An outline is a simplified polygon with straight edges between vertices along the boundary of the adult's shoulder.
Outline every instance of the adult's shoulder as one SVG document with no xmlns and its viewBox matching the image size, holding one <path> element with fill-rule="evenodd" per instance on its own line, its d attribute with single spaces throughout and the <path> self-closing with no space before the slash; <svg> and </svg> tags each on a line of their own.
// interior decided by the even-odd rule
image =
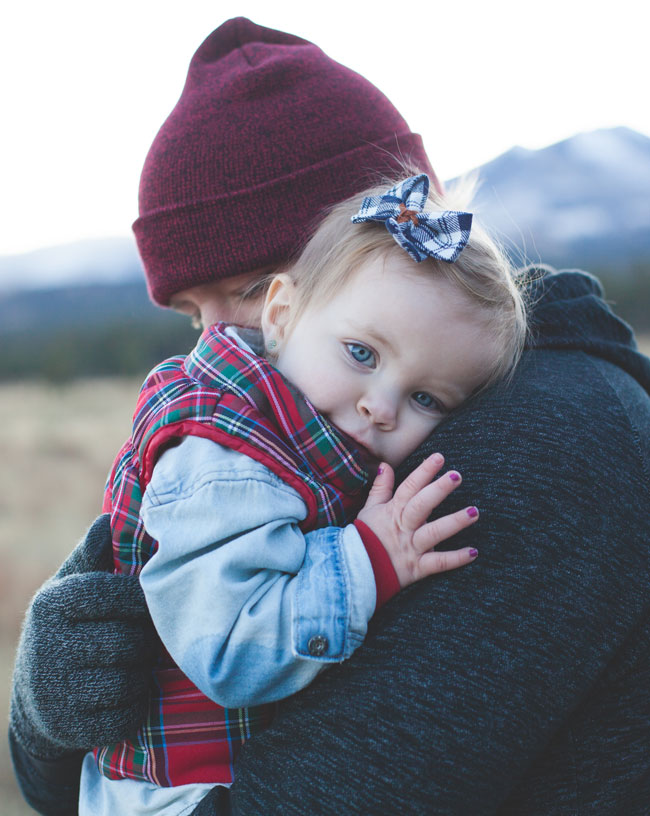
<svg viewBox="0 0 650 816">
<path fill-rule="evenodd" d="M 509 539 L 510 533 L 544 530 L 547 535 L 555 528 L 567 540 L 565 528 L 568 513 L 584 526 L 580 538 L 601 537 L 602 527 L 620 522 L 614 537 L 623 544 L 628 531 L 641 521 L 626 518 L 626 504 L 650 501 L 650 398 L 643 383 L 622 366 L 581 348 L 528 348 L 512 381 L 502 383 L 474 400 L 438 428 L 419 451 L 405 463 L 399 475 L 405 475 L 422 456 L 439 449 L 446 457 L 447 465 L 462 472 L 466 489 L 451 501 L 470 501 L 485 509 L 482 526 L 485 531 L 487 513 L 498 515 L 494 533 Z"/>
<path fill-rule="evenodd" d="M 545 270 L 532 276 L 529 293 L 531 316 L 530 339 L 514 376 L 480 395 L 439 426 L 422 448 L 403 465 L 400 476 L 410 471 L 421 456 L 438 449 L 446 456 L 447 464 L 464 474 L 464 488 L 445 504 L 447 513 L 455 501 L 477 503 L 483 511 L 479 535 L 502 541 L 498 552 L 510 554 L 521 539 L 547 540 L 546 551 L 552 552 L 551 540 L 561 547 L 597 543 L 624 548 L 631 537 L 640 543 L 647 540 L 640 514 L 630 517 L 629 506 L 645 506 L 650 499 L 650 361 L 638 351 L 632 330 L 609 309 L 597 279 L 583 272 Z"/>
<path fill-rule="evenodd" d="M 529 456 L 536 443 L 562 443 L 567 456 L 576 456 L 578 446 L 591 455 L 600 444 L 615 453 L 616 457 L 625 459 L 625 452 L 616 446 L 643 432 L 647 434 L 650 411 L 650 360 L 639 352 L 632 329 L 614 313 L 604 299 L 601 285 L 593 275 L 577 270 L 543 269 L 528 270 L 526 283 L 530 326 L 526 351 L 513 377 L 466 407 L 432 438 L 433 442 L 449 438 L 451 445 L 458 434 L 476 426 L 482 427 L 482 447 L 493 445 L 495 433 L 512 456 Z M 649 449 L 639 444 L 647 458 Z M 543 468 L 544 461 L 535 463 Z"/>
</svg>

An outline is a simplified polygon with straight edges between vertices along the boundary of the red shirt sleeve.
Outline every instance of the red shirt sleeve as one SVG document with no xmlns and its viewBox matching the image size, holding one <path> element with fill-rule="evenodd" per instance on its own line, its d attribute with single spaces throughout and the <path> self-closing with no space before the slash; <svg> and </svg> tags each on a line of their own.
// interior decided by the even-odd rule
<svg viewBox="0 0 650 816">
<path fill-rule="evenodd" d="M 372 530 L 363 522 L 357 519 L 353 523 L 360 536 L 369 557 L 375 578 L 377 598 L 376 603 L 376 610 L 382 606 L 400 590 L 400 586 L 398 578 L 388 554 L 380 540 Z"/>
</svg>

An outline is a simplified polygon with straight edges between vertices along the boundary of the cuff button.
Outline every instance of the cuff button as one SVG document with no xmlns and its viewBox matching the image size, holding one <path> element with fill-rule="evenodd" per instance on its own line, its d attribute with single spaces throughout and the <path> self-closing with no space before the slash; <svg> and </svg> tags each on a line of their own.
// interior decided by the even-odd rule
<svg viewBox="0 0 650 816">
<path fill-rule="evenodd" d="M 310 638 L 308 642 L 308 651 L 311 656 L 321 656 L 326 653 L 329 645 L 328 639 L 322 635 L 315 635 Z"/>
</svg>

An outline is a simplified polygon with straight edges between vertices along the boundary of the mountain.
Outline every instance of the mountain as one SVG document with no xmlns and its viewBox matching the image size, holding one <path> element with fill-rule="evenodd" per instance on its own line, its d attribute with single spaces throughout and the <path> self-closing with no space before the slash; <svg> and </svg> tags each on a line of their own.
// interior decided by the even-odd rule
<svg viewBox="0 0 650 816">
<path fill-rule="evenodd" d="M 540 150 L 532 150 L 516 147 L 477 169 L 480 186 L 474 209 L 480 219 L 500 237 L 518 261 L 546 262 L 561 266 L 584 266 L 601 273 L 611 270 L 623 272 L 639 261 L 650 263 L 650 138 L 626 128 L 621 127 L 580 134 Z M 0 257 L 0 293 L 39 289 L 142 281 L 141 265 L 132 237 L 119 237 L 78 243 L 39 250 L 28 254 Z"/>
<path fill-rule="evenodd" d="M 133 237 L 114 237 L 102 239 L 89 240 L 46 248 L 23 254 L 0 257 L 0 292 L 91 284 L 110 284 L 142 280 L 142 268 Z"/>
<path fill-rule="evenodd" d="M 46 289 L 28 289 L 0 292 L 0 381 L 30 378 L 45 378 L 55 382 L 86 376 L 143 376 L 153 365 L 169 356 L 189 351 L 196 341 L 197 333 L 186 316 L 155 307 L 149 300 L 144 282 L 141 275 L 138 280 L 63 286 Z"/>
<path fill-rule="evenodd" d="M 514 148 L 478 169 L 481 184 L 473 211 L 507 245 L 516 263 L 545 261 L 557 266 L 587 268 L 603 278 L 608 299 L 615 303 L 617 312 L 640 330 L 650 330 L 650 138 L 622 127 L 582 134 L 537 151 Z M 197 338 L 186 317 L 153 306 L 148 298 L 134 239 L 123 237 L 76 243 L 0 259 L 0 380 L 44 376 L 56 382 L 85 375 L 143 374 L 163 357 L 189 350 Z"/>
<path fill-rule="evenodd" d="M 621 127 L 581 134 L 539 150 L 532 150 L 516 147 L 478 169 L 480 186 L 475 208 L 478 217 L 510 247 L 517 260 L 541 261 L 563 266 L 582 266 L 601 271 L 610 269 L 624 271 L 636 261 L 650 261 L 650 138 L 626 128 Z"/>
</svg>

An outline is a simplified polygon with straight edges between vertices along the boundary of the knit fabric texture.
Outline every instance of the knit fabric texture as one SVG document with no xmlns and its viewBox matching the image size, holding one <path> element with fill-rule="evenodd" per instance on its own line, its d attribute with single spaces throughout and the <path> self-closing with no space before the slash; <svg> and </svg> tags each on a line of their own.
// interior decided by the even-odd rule
<svg viewBox="0 0 650 816">
<path fill-rule="evenodd" d="M 403 175 L 403 162 L 426 173 L 438 185 L 419 136 L 412 133 L 401 115 L 381 92 L 360 75 L 329 58 L 319 47 L 303 39 L 238 18 L 226 22 L 205 39 L 192 59 L 183 93 L 151 146 L 140 178 L 139 217 L 133 225 L 152 300 L 166 306 L 171 296 L 184 289 L 285 262 L 300 247 L 326 209 L 387 176 Z"/>
</svg>

